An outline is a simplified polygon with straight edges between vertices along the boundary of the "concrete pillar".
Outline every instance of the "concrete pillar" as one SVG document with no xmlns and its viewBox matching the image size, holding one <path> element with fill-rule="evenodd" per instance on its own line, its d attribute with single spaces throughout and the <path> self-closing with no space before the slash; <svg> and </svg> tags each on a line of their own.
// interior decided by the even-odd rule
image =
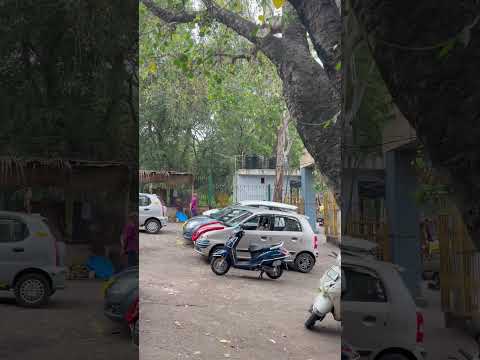
<svg viewBox="0 0 480 360">
<path fill-rule="evenodd" d="M 316 230 L 316 207 L 315 192 L 313 186 L 314 185 L 313 178 L 313 167 L 306 167 L 301 169 L 301 183 L 303 195 L 304 203 L 304 211 L 305 215 L 309 218 L 309 222 L 315 232 Z"/>
<path fill-rule="evenodd" d="M 401 274 L 407 286 L 416 300 L 420 299 L 421 295 L 420 285 L 422 269 L 421 260 L 419 228 L 419 211 L 415 199 L 415 192 L 417 188 L 417 179 L 411 162 L 414 158 L 415 154 L 415 150 L 393 150 L 387 152 L 385 157 L 386 167 L 386 207 L 390 233 L 389 236 L 392 262 L 399 265 L 405 269 Z"/>
</svg>

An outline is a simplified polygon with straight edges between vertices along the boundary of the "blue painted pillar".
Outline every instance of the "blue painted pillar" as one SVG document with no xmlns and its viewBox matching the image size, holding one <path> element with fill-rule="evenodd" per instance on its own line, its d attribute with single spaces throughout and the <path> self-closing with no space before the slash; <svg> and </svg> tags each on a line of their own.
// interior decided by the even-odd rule
<svg viewBox="0 0 480 360">
<path fill-rule="evenodd" d="M 420 286 L 422 269 L 421 260 L 419 228 L 419 211 L 415 199 L 415 192 L 417 188 L 417 179 L 411 162 L 414 158 L 415 154 L 414 150 L 393 150 L 386 153 L 385 161 L 386 167 L 386 205 L 390 236 L 392 262 L 398 264 L 406 270 L 401 273 L 407 286 L 415 298 L 420 296 Z"/>
<path fill-rule="evenodd" d="M 305 215 L 309 218 L 309 222 L 315 232 L 316 230 L 316 203 L 314 187 L 313 174 L 313 167 L 306 167 L 301 169 L 301 186 L 303 194 L 304 204 L 304 211 Z"/>
</svg>

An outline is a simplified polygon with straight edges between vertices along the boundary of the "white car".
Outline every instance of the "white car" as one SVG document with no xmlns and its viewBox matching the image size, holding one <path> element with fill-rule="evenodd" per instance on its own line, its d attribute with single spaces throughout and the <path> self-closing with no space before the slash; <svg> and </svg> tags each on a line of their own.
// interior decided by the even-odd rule
<svg viewBox="0 0 480 360">
<path fill-rule="evenodd" d="M 64 264 L 65 248 L 63 242 L 58 241 L 53 230 L 49 227 L 47 219 L 39 215 L 1 211 L 0 216 L 0 290 L 13 290 L 18 304 L 27 307 L 38 307 L 46 304 L 56 290 L 65 288 L 66 270 Z"/>
<path fill-rule="evenodd" d="M 342 295 L 342 338 L 346 338 L 364 358 L 371 360 L 425 360 L 426 353 L 423 347 L 423 315 L 418 311 L 415 303 L 399 272 L 399 267 L 393 264 L 364 258 L 342 255 L 342 285 L 345 289 Z"/>
<path fill-rule="evenodd" d="M 298 207 L 293 205 L 283 203 L 267 201 L 259 200 L 245 200 L 237 203 L 231 206 L 244 206 L 256 208 L 266 209 L 280 211 L 298 213 Z M 201 215 L 209 216 L 221 210 L 222 209 L 209 209 L 211 210 L 204 211 Z"/>
<path fill-rule="evenodd" d="M 139 193 L 139 225 L 140 229 L 144 230 L 150 234 L 157 234 L 162 228 L 166 226 L 168 221 L 167 212 L 167 208 L 163 205 L 161 201 L 156 194 Z"/>
<path fill-rule="evenodd" d="M 310 272 L 314 267 L 318 253 L 318 240 L 317 236 L 313 231 L 306 217 L 299 214 L 251 208 L 248 213 L 234 224 L 224 223 L 227 227 L 221 230 L 214 230 L 203 234 L 195 241 L 195 250 L 199 253 L 209 258 L 217 250 L 223 247 L 226 241 L 233 231 L 233 226 L 241 225 L 245 229 L 245 234 L 239 243 L 236 251 L 239 259 L 250 259 L 249 245 L 258 244 L 264 246 L 271 245 L 275 245 L 283 242 L 285 247 L 290 253 L 294 260 L 294 265 L 297 270 L 304 273 Z"/>
</svg>

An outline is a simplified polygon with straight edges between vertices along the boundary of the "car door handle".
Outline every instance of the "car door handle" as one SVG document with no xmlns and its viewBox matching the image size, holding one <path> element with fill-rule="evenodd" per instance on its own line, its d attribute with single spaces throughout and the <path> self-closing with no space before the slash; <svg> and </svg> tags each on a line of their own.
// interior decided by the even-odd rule
<svg viewBox="0 0 480 360">
<path fill-rule="evenodd" d="M 261 240 L 265 241 L 266 240 L 268 239 L 267 236 L 261 236 L 261 238 L 260 236 Z"/>
<path fill-rule="evenodd" d="M 291 238 L 293 241 L 297 241 L 299 239 L 297 237 L 293 237 Z"/>
<path fill-rule="evenodd" d="M 14 252 L 24 252 L 24 248 L 23 248 L 16 247 L 11 250 Z"/>
<path fill-rule="evenodd" d="M 149 211 L 150 209 L 149 208 L 145 208 L 144 211 Z"/>
<path fill-rule="evenodd" d="M 364 325 L 370 326 L 375 324 L 377 319 L 375 318 L 377 317 L 373 316 L 368 315 L 364 317 L 363 317 L 362 321 Z"/>
</svg>

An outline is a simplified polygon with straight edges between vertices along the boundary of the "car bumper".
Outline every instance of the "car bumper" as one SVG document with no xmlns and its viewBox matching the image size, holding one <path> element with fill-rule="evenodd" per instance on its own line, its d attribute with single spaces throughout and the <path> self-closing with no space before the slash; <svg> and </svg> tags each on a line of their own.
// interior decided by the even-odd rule
<svg viewBox="0 0 480 360">
<path fill-rule="evenodd" d="M 168 220 L 168 218 L 166 217 L 160 217 L 159 220 L 161 224 L 162 228 L 163 227 L 167 226 Z"/>
<path fill-rule="evenodd" d="M 62 267 L 54 267 L 56 268 L 49 269 L 48 272 L 50 275 L 52 283 L 52 290 L 54 290 L 65 289 L 66 285 L 66 268 Z"/>
<path fill-rule="evenodd" d="M 111 320 L 116 322 L 120 322 L 124 321 L 125 314 L 120 304 L 106 303 L 104 307 L 104 315 Z"/>
<path fill-rule="evenodd" d="M 194 251 L 204 256 L 208 256 L 210 249 L 210 247 L 201 247 L 196 244 L 194 247 Z"/>
</svg>

